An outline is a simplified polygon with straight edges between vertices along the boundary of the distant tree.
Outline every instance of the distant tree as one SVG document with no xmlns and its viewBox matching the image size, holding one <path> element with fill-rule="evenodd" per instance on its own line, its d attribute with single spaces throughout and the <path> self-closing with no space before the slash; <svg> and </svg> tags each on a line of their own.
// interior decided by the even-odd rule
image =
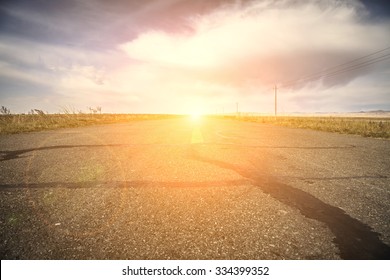
<svg viewBox="0 0 390 280">
<path fill-rule="evenodd" d="M 44 110 L 35 109 L 33 110 L 39 115 L 44 115 L 46 114 L 42 111 Z"/>
<path fill-rule="evenodd" d="M 88 108 L 91 114 L 95 114 L 99 112 L 100 114 L 101 112 L 101 107 L 95 107 L 97 108 L 89 107 Z"/>
<path fill-rule="evenodd" d="M 0 114 L 7 115 L 11 114 L 10 108 L 9 110 L 7 107 L 3 106 L 1 106 L 0 110 Z"/>
</svg>

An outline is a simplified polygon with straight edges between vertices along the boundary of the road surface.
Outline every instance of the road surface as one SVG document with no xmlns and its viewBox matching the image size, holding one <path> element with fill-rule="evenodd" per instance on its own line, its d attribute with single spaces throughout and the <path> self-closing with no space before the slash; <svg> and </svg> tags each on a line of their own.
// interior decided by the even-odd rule
<svg viewBox="0 0 390 280">
<path fill-rule="evenodd" d="M 196 122 L 185 118 L 146 121 L 0 136 L 0 254 L 2 259 L 390 259 L 390 141 L 307 130 L 278 127 L 262 124 L 219 119 L 203 119 Z"/>
</svg>

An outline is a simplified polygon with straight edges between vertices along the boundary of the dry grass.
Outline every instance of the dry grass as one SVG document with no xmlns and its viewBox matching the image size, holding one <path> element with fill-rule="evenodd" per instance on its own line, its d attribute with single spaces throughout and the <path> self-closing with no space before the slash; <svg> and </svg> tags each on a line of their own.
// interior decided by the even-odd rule
<svg viewBox="0 0 390 280">
<path fill-rule="evenodd" d="M 177 117 L 179 115 L 129 114 L 46 114 L 42 115 L 34 114 L 29 114 L 25 115 L 0 115 L 0 134 L 8 134 L 64 128 L 78 127 L 91 125 L 119 123 L 141 120 L 147 120 Z M 304 128 L 332 132 L 361 135 L 367 137 L 383 138 L 390 139 L 390 118 L 369 118 L 347 117 L 287 117 L 281 116 L 276 118 L 269 116 L 243 116 L 239 117 L 231 116 L 226 116 L 223 118 L 230 118 L 245 121 L 256 122 L 298 128 Z"/>
<path fill-rule="evenodd" d="M 16 133 L 27 132 L 65 128 L 78 127 L 92 125 L 103 124 L 120 123 L 139 120 L 147 120 L 174 117 L 170 115 L 134 114 L 47 114 L 41 115 L 35 114 L 17 115 L 0 115 L 0 134 L 12 134 Z"/>
<path fill-rule="evenodd" d="M 348 134 L 354 134 L 368 137 L 383 138 L 390 139 L 390 118 L 369 118 L 347 117 L 281 117 L 251 116 L 245 116 L 241 117 L 232 117 L 242 121 L 247 121 L 264 123 L 289 127 L 298 128 L 302 128 L 341 133 Z"/>
</svg>

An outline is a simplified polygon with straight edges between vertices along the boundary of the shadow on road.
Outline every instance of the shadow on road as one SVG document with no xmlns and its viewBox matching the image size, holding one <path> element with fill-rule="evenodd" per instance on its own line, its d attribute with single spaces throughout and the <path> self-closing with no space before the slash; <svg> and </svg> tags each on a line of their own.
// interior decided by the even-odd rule
<svg viewBox="0 0 390 280">
<path fill-rule="evenodd" d="M 96 145 L 65 145 L 49 146 L 34 148 L 9 151 L 0 151 L 0 161 L 5 161 L 15 159 L 24 158 L 24 154 L 31 152 L 50 150 L 61 149 L 84 148 L 110 147 L 138 146 L 151 146 L 149 145 L 157 146 L 187 146 L 187 144 L 159 144 L 153 143 L 151 144 L 118 144 Z M 207 143 L 208 145 L 227 146 L 237 146 L 250 148 L 267 149 L 310 149 L 308 150 L 315 149 L 350 149 L 355 147 L 353 146 L 333 146 L 327 147 L 317 146 L 313 147 L 297 146 L 265 146 L 249 145 L 245 145 L 230 143 Z"/>
<path fill-rule="evenodd" d="M 186 188 L 209 187 L 211 186 L 216 187 L 233 187 L 250 183 L 250 181 L 245 179 L 243 180 L 232 180 L 210 181 L 197 182 L 195 181 L 188 181 L 180 182 L 174 181 L 170 182 L 168 181 L 164 182 L 160 181 L 94 181 L 72 182 L 59 182 L 37 183 L 6 184 L 0 184 L 0 191 L 8 191 L 12 189 L 29 189 L 52 188 L 84 189 L 101 188 L 138 188 L 153 187 L 157 186 L 161 187 L 178 188 Z"/>
<path fill-rule="evenodd" d="M 125 146 L 120 144 L 118 145 L 65 145 L 51 146 L 34 148 L 10 151 L 0 151 L 0 155 L 1 155 L 0 161 L 5 161 L 13 159 L 23 158 L 24 156 L 21 155 L 31 152 L 47 150 L 63 149 L 82 148 L 86 148 L 107 147 L 118 147 Z"/>
<path fill-rule="evenodd" d="M 334 241 L 340 251 L 341 258 L 346 259 L 390 259 L 390 247 L 381 241 L 378 233 L 374 232 L 372 228 L 356 219 L 349 216 L 341 209 L 325 203 L 314 196 L 297 188 L 278 182 L 275 177 L 258 175 L 257 171 L 242 167 L 238 165 L 208 158 L 200 155 L 195 146 L 191 146 L 189 153 L 191 159 L 210 164 L 225 169 L 233 171 L 242 176 L 252 181 L 253 185 L 260 187 L 262 191 L 282 203 L 300 211 L 301 214 L 308 218 L 316 220 L 326 224 L 335 236 Z"/>
<path fill-rule="evenodd" d="M 340 251 L 340 256 L 344 259 L 390 259 L 390 247 L 381 241 L 378 233 L 374 232 L 372 228 L 347 214 L 341 209 L 328 204 L 324 202 L 312 195 L 300 189 L 278 182 L 277 177 L 259 174 L 258 170 L 244 167 L 239 165 L 212 159 L 203 156 L 198 152 L 196 144 L 189 147 L 189 157 L 193 160 L 213 165 L 220 168 L 235 172 L 246 179 L 241 180 L 194 182 L 156 182 L 142 181 L 120 182 L 115 181 L 105 182 L 99 182 L 95 181 L 87 182 L 63 182 L 41 183 L 4 184 L 0 185 L 0 191 L 21 188 L 27 189 L 60 187 L 67 188 L 134 187 L 152 187 L 156 185 L 170 187 L 202 187 L 235 186 L 249 183 L 260 188 L 265 193 L 282 203 L 297 210 L 307 218 L 314 219 L 325 224 L 331 230 L 335 237 L 334 242 L 338 247 Z M 108 147 L 122 147 L 128 145 L 77 145 L 73 146 L 65 145 L 59 145 L 57 146 L 52 146 L 12 151 L 0 151 L 1 156 L 0 161 L 22 158 L 27 153 L 37 151 L 60 149 L 85 148 Z M 350 179 L 346 177 L 337 177 L 333 178 L 317 178 L 318 180 L 337 179 Z M 293 149 L 300 148 L 308 149 L 313 147 L 288 147 Z M 328 147 L 314 147 L 316 148 L 330 148 Z"/>
</svg>

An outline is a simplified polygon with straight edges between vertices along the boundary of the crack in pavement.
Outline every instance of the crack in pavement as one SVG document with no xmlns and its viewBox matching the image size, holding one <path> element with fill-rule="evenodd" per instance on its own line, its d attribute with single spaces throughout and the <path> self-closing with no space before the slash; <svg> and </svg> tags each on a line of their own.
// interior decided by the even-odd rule
<svg viewBox="0 0 390 280">
<path fill-rule="evenodd" d="M 8 151 L 0 151 L 1 156 L 0 161 L 5 161 L 15 159 L 23 158 L 22 155 L 27 154 L 25 153 L 40 151 L 48 150 L 63 149 L 84 148 L 108 147 L 120 147 L 124 146 L 120 144 L 116 144 L 114 145 L 68 145 L 48 146 L 35 148 L 18 150 Z"/>
<path fill-rule="evenodd" d="M 15 159 L 25 158 L 24 154 L 31 152 L 50 150 L 61 149 L 86 148 L 109 147 L 127 147 L 150 146 L 188 146 L 188 144 L 178 144 L 156 143 L 150 143 L 148 144 L 112 144 L 90 145 L 67 145 L 47 146 L 35 148 L 16 150 L 4 151 L 0 151 L 1 159 L 0 157 L 0 162 Z M 202 141 L 197 140 L 193 144 L 198 144 L 196 142 L 201 143 L 205 145 L 230 146 L 235 146 L 248 148 L 265 149 L 306 149 L 310 150 L 317 149 L 321 150 L 326 149 L 348 149 L 355 148 L 355 146 L 335 146 L 325 147 L 321 146 L 317 147 L 293 146 L 268 146 L 250 145 L 246 145 L 231 143 L 215 143 L 211 142 L 204 143 L 202 138 Z M 199 132 L 196 133 L 199 134 Z"/>
<path fill-rule="evenodd" d="M 379 239 L 380 234 L 374 231 L 371 227 L 352 217 L 339 208 L 328 204 L 324 202 L 312 195 L 300 189 L 278 182 L 275 177 L 258 175 L 256 171 L 234 164 L 201 156 L 197 151 L 194 145 L 189 148 L 189 157 L 200 162 L 211 164 L 223 169 L 233 171 L 243 177 L 251 180 L 253 185 L 258 187 L 265 193 L 282 203 L 299 211 L 305 217 L 316 220 L 325 224 L 331 230 L 335 237 L 334 242 L 340 250 L 340 257 L 344 259 L 351 259 L 355 260 L 360 259 L 390 259 L 390 247 Z"/>
<path fill-rule="evenodd" d="M 52 188 L 82 189 L 103 188 L 137 188 L 154 187 L 185 188 L 212 187 L 236 187 L 236 186 L 250 183 L 252 182 L 248 180 L 245 179 L 241 180 L 225 180 L 203 181 L 199 182 L 193 181 L 92 181 L 70 182 L 58 182 L 36 183 L 5 184 L 0 184 L 0 191 L 9 191 L 12 189 L 29 189 Z"/>
</svg>

